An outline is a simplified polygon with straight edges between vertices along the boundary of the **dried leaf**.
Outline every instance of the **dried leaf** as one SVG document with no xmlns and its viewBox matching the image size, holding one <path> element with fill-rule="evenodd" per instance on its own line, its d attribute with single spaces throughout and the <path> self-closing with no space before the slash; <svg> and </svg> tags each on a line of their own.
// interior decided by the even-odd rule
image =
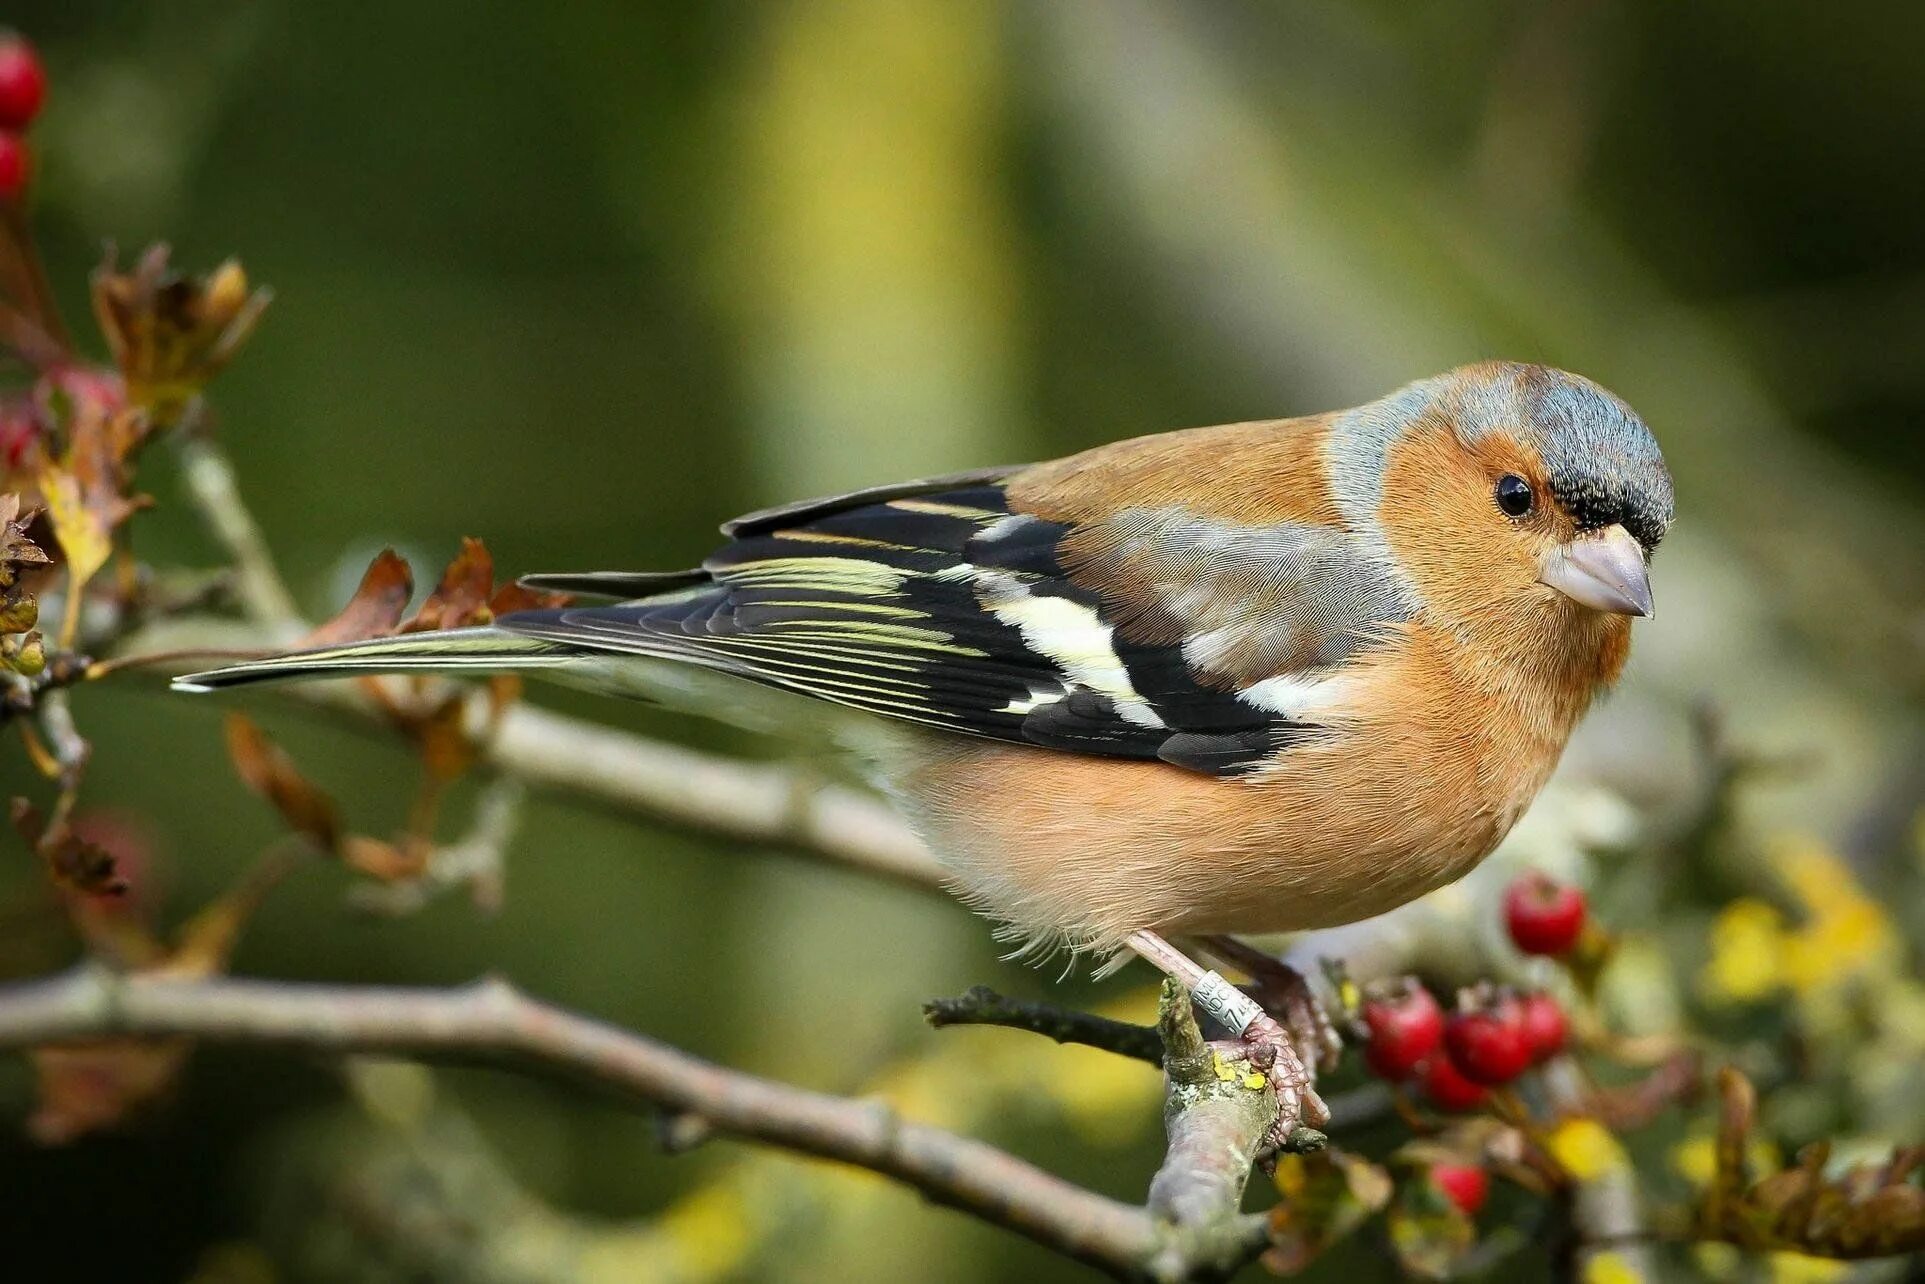
<svg viewBox="0 0 1925 1284">
<path fill-rule="evenodd" d="M 64 889 L 89 896 L 119 896 L 127 890 L 112 853 L 89 841 L 67 824 L 48 825 L 36 807 L 28 799 L 17 797 L 11 801 L 10 819 L 27 844 L 42 858 L 54 883 Z"/>
<path fill-rule="evenodd" d="M 303 639 L 302 647 L 331 645 L 388 635 L 397 629 L 413 592 L 413 577 L 407 562 L 391 549 L 385 549 L 372 560 L 352 597 L 342 610 Z"/>
<path fill-rule="evenodd" d="M 1332 1148 L 1306 1155 L 1285 1154 L 1279 1157 L 1274 1179 L 1283 1199 L 1271 1210 L 1269 1228 L 1271 1247 L 1264 1253 L 1263 1262 L 1274 1274 L 1293 1275 L 1306 1269 L 1329 1248 L 1354 1232 L 1389 1203 L 1393 1185 L 1388 1172 L 1358 1155 Z"/>
<path fill-rule="evenodd" d="M 167 957 L 149 971 L 155 974 L 185 979 L 198 979 L 224 972 L 241 932 L 268 895 L 296 866 L 296 861 L 285 852 L 271 852 L 260 858 L 240 881 L 193 916 L 181 928 Z"/>
<path fill-rule="evenodd" d="M 248 787 L 271 802 L 293 830 L 309 838 L 325 850 L 332 852 L 339 850 L 340 827 L 334 802 L 301 774 L 291 759 L 243 714 L 230 713 L 226 721 L 227 746 L 237 771 Z"/>
<path fill-rule="evenodd" d="M 467 703 L 463 695 L 459 693 L 445 700 L 424 715 L 409 719 L 406 731 L 414 741 L 430 780 L 444 784 L 458 778 L 472 766 L 477 756 L 477 747 L 465 728 Z"/>
<path fill-rule="evenodd" d="M 431 841 L 412 835 L 406 836 L 397 844 L 365 836 L 351 835 L 343 843 L 341 855 L 347 866 L 383 882 L 394 883 L 420 878 L 426 871 L 433 853 Z"/>
<path fill-rule="evenodd" d="M 494 583 L 492 557 L 481 540 L 469 537 L 463 539 L 461 552 L 449 563 L 436 587 L 415 617 L 403 627 L 406 632 L 425 631 L 488 623 L 493 617 L 489 607 Z"/>
<path fill-rule="evenodd" d="M 556 608 L 568 605 L 575 600 L 573 596 L 565 593 L 543 592 L 530 589 L 514 581 L 508 581 L 497 588 L 489 603 L 489 610 L 494 617 L 521 611 Z"/>
<path fill-rule="evenodd" d="M 20 495 L 9 493 L 0 495 L 0 587 L 12 585 L 21 567 L 48 564 L 51 559 L 28 535 L 33 513 L 22 517 Z"/>
<path fill-rule="evenodd" d="M 37 1047 L 31 1054 L 37 1081 L 39 1104 L 27 1122 L 30 1135 L 41 1145 L 63 1145 L 90 1134 L 112 1129 L 164 1097 L 176 1082 L 192 1047 L 187 1040 L 146 1040 L 118 1039 Z"/>
<path fill-rule="evenodd" d="M 85 585 L 108 560 L 112 553 L 111 525 L 105 512 L 90 502 L 79 481 L 72 473 L 50 466 L 42 472 L 39 483 L 46 505 L 47 515 L 66 562 L 74 591 Z"/>
<path fill-rule="evenodd" d="M 1755 1116 L 1756 1093 L 1749 1081 L 1733 1068 L 1720 1073 L 1721 1116 L 1716 1148 L 1716 1171 L 1698 1212 L 1698 1235 L 1756 1251 L 1781 1251 L 1842 1260 L 1925 1251 L 1925 1190 L 1912 1183 L 1919 1157 L 1917 1150 L 1900 1148 L 1885 1165 L 1857 1165 L 1832 1178 L 1825 1174 L 1832 1147 L 1821 1141 L 1802 1150 L 1795 1165 L 1749 1183 L 1744 1164 Z"/>
<path fill-rule="evenodd" d="M 250 291 L 242 266 L 232 259 L 198 282 L 171 271 L 167 246 L 157 244 L 143 254 L 132 272 L 119 272 L 112 254 L 93 273 L 92 290 L 95 315 L 125 380 L 128 396 L 162 427 L 172 425 L 202 386 L 228 364 L 252 333 L 271 298 L 267 290 Z"/>
<path fill-rule="evenodd" d="M 1417 1171 L 1401 1182 L 1387 1218 L 1392 1249 L 1405 1274 L 1419 1279 L 1446 1280 L 1474 1246 L 1476 1232 L 1472 1220 L 1435 1186 L 1424 1171 Z"/>
</svg>

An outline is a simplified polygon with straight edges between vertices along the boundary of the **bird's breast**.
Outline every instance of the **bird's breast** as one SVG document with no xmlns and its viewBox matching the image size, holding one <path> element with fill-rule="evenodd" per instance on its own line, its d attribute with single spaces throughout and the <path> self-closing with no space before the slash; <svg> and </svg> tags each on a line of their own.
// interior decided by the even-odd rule
<svg viewBox="0 0 1925 1284">
<path fill-rule="evenodd" d="M 1574 720 L 1507 708 L 1521 693 L 1493 694 L 1465 678 L 1445 639 L 1416 630 L 1347 673 L 1350 707 L 1322 731 L 1291 743 L 1258 772 L 1235 778 L 1210 778 L 1160 763 L 1069 755 L 998 743 L 919 735 L 889 773 L 892 793 L 951 871 L 964 898 L 1033 939 L 1104 945 L 1142 927 L 1173 933 L 1289 930 L 1347 923 L 1385 911 L 1462 876 L 1500 841 L 1551 772 Z"/>
</svg>

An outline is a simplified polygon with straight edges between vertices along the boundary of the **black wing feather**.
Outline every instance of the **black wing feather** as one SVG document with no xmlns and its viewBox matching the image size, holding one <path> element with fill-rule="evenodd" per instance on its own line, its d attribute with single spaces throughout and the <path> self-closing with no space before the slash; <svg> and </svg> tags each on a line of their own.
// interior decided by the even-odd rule
<svg viewBox="0 0 1925 1284">
<path fill-rule="evenodd" d="M 735 537 L 695 571 L 669 576 L 542 576 L 539 585 L 627 595 L 632 586 L 657 595 L 621 604 L 514 613 L 497 622 L 505 629 L 589 649 L 677 657 L 816 698 L 962 733 L 1086 754 L 1162 761 L 1215 776 L 1245 771 L 1304 729 L 1197 681 L 1178 648 L 1127 641 L 1115 631 L 1099 594 L 1074 582 L 1057 557 L 1068 527 L 1011 512 L 994 470 L 867 491 L 752 513 L 724 527 Z"/>
</svg>

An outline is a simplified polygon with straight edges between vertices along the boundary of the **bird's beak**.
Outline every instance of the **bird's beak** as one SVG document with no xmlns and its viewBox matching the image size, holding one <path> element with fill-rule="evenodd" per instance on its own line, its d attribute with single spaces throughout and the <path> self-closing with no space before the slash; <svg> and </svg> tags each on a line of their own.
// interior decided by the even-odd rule
<svg viewBox="0 0 1925 1284">
<path fill-rule="evenodd" d="M 1653 615 L 1653 602 L 1644 552 L 1635 538 L 1620 524 L 1582 535 L 1552 550 L 1544 562 L 1538 581 L 1595 610 L 1641 617 Z"/>
</svg>

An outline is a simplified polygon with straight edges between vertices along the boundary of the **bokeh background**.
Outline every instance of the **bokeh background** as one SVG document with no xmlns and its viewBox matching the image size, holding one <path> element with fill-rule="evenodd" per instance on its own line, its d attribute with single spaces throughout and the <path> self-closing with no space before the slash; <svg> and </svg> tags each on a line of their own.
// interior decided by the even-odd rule
<svg viewBox="0 0 1925 1284">
<path fill-rule="evenodd" d="M 1690 711 L 1710 701 L 1737 742 L 1799 761 L 1739 799 L 1747 822 L 1825 844 L 1906 918 L 1919 903 L 1925 671 L 1925 6 L 1869 0 L 1819 6 L 1588 0 L 1214 2 L 1051 0 L 349 5 L 15 0 L 3 17 L 39 42 L 52 76 L 35 218 L 71 317 L 103 244 L 171 240 L 184 267 L 238 254 L 278 300 L 250 350 L 213 388 L 221 434 L 304 608 L 324 616 L 383 543 L 431 568 L 479 534 L 506 570 L 680 567 L 704 554 L 719 518 L 797 495 L 1061 453 L 1137 432 L 1346 406 L 1464 361 L 1493 356 L 1557 363 L 1599 379 L 1644 413 L 1674 466 L 1681 518 L 1655 565 L 1659 618 L 1643 626 L 1627 688 L 1588 724 L 1559 787 L 1606 790 L 1656 827 L 1699 771 Z M 129 1133 L 45 1150 L 0 1125 L 0 1230 L 42 1279 L 891 1279 L 1079 1279 L 1082 1272 L 880 1183 L 722 1144 L 666 1158 L 647 1120 L 576 1091 L 479 1071 L 356 1073 L 282 1054 L 205 1049 L 174 1106 Z M 973 985 L 1125 1005 L 1149 982 L 1134 969 L 1102 986 L 1002 963 L 983 925 L 942 899 L 537 799 L 513 848 L 505 907 L 490 918 L 455 896 L 401 921 L 354 913 L 338 871 L 315 868 L 272 899 L 239 954 L 246 974 L 449 983 L 485 973 L 729 1062 L 848 1092 L 890 1085 L 914 1111 L 985 1135 L 1114 1194 L 1137 1198 L 1158 1153 L 1154 1075 L 1003 1034 L 924 1030 L 916 1002 Z M 224 762 L 216 704 L 86 689 L 75 703 L 98 747 L 90 793 L 147 825 L 176 915 L 204 901 L 279 831 Z M 263 703 L 262 718 L 361 817 L 399 817 L 409 775 L 392 751 Z M 141 478 L 163 503 L 137 526 L 143 556 L 193 564 L 215 556 L 157 464 Z M 783 751 L 649 711 L 535 697 L 657 735 L 753 755 Z M 0 944 L 9 975 L 58 967 L 64 946 L 28 934 Z M 31 1082 L 17 1063 L 0 1068 L 0 1117 L 25 1116 Z M 0 890 L 27 899 L 37 873 L 16 851 Z"/>
</svg>

